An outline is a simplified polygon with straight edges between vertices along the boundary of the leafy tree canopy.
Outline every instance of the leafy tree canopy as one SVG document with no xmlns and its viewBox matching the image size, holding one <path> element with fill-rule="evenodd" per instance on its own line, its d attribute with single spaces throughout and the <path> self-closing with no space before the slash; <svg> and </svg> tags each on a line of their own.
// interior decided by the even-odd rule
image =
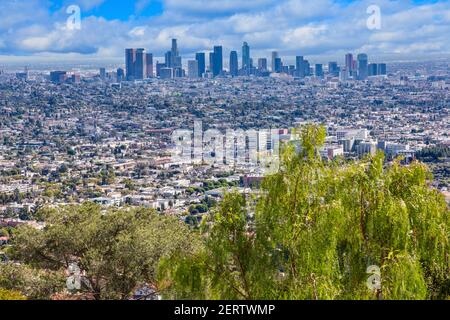
<svg viewBox="0 0 450 320">
<path fill-rule="evenodd" d="M 300 132 L 302 146 L 300 151 L 292 144 L 285 145 L 283 149 L 280 170 L 275 174 L 266 177 L 256 198 L 235 193 L 227 194 L 208 221 L 203 221 L 204 245 L 195 251 L 180 253 L 176 260 L 165 260 L 160 269 L 160 279 L 167 284 L 165 298 L 276 299 L 444 299 L 450 297 L 449 262 L 449 211 L 442 194 L 430 187 L 431 175 L 426 166 L 417 161 L 405 167 L 396 161 L 385 166 L 382 152 L 358 162 L 323 162 L 317 151 L 324 141 L 325 131 L 321 126 L 307 125 Z M 368 283 L 372 276 L 379 276 L 381 283 L 369 288 Z M 369 273 L 371 265 L 380 271 L 375 274 Z"/>
<path fill-rule="evenodd" d="M 47 225 L 41 230 L 26 226 L 19 227 L 14 237 L 11 255 L 14 259 L 39 270 L 51 270 L 55 272 L 67 270 L 71 263 L 77 263 L 82 276 L 82 292 L 91 295 L 96 299 L 128 299 L 139 286 L 150 285 L 157 293 L 156 271 L 160 259 L 164 257 L 168 258 L 176 252 L 189 252 L 196 246 L 195 237 L 183 223 L 174 218 L 159 215 L 152 210 L 127 208 L 102 210 L 100 206 L 88 202 L 80 206 L 68 206 L 42 210 L 40 215 Z M 65 279 L 61 284 L 65 285 Z"/>
</svg>

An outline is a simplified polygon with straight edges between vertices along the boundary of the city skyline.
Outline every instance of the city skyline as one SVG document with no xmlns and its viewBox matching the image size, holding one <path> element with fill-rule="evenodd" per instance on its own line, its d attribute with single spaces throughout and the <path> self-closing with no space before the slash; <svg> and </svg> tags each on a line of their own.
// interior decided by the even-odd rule
<svg viewBox="0 0 450 320">
<path fill-rule="evenodd" d="M 109 0 L 83 1 L 54 1 L 51 6 L 40 0 L 31 0 L 24 4 L 6 0 L 0 4 L 1 12 L 9 12 L 9 16 L 0 23 L 0 63 L 20 61 L 48 61 L 100 59 L 120 59 L 124 47 L 145 48 L 154 53 L 155 58 L 164 56 L 167 41 L 173 38 L 182 39 L 180 55 L 193 57 L 197 51 L 205 51 L 219 43 L 224 49 L 222 53 L 224 57 L 229 56 L 231 47 L 240 50 L 243 42 L 252 43 L 252 56 L 271 58 L 261 53 L 275 51 L 286 57 L 295 57 L 299 52 L 310 57 L 313 62 L 325 62 L 332 57 L 339 57 L 348 52 L 361 52 L 387 60 L 397 59 L 422 60 L 449 56 L 450 46 L 446 36 L 450 31 L 450 3 L 443 1 L 341 1 L 322 0 L 313 2 L 260 0 L 246 3 L 230 0 L 224 2 L 196 0 L 185 3 L 176 0 L 154 1 L 126 1 L 118 6 Z M 66 11 L 71 4 L 78 5 L 81 11 L 80 30 L 67 30 L 66 20 L 71 16 Z M 370 30 L 366 24 L 371 15 L 367 10 L 371 4 L 380 8 L 381 29 Z M 14 13 L 20 11 L 20 20 Z"/>
<path fill-rule="evenodd" d="M 268 59 L 264 57 L 252 57 L 251 48 L 248 42 L 243 41 L 241 54 L 236 50 L 230 50 L 228 67 L 224 62 L 223 46 L 215 45 L 211 51 L 195 53 L 195 60 L 189 59 L 183 64 L 183 56 L 179 54 L 178 39 L 171 39 L 171 49 L 165 53 L 163 62 L 156 60 L 156 74 L 153 68 L 153 55 L 142 48 L 125 48 L 125 62 L 126 76 L 124 80 L 117 75 L 117 81 L 127 80 L 132 81 L 155 77 L 164 79 L 185 77 L 192 78 L 214 78 L 218 76 L 260 76 L 267 77 L 272 73 L 283 74 L 299 78 L 314 76 L 318 78 L 325 78 L 324 64 L 318 63 L 313 64 L 303 56 L 299 55 L 295 56 L 295 64 L 291 64 L 279 55 L 277 51 L 271 51 L 271 69 L 268 68 Z M 369 56 L 365 53 L 359 53 L 355 56 L 351 53 L 346 53 L 342 67 L 337 61 L 328 61 L 327 75 L 338 78 L 344 81 L 351 79 L 356 80 L 367 80 L 369 76 L 387 75 L 387 67 L 385 62 L 377 63 L 373 61 L 369 62 Z M 209 65 L 206 67 L 206 53 L 209 57 Z M 100 68 L 101 75 L 105 68 Z M 242 61 L 239 63 L 239 56 Z M 148 57 L 152 61 L 147 61 Z M 116 73 L 119 74 L 119 68 Z"/>
</svg>

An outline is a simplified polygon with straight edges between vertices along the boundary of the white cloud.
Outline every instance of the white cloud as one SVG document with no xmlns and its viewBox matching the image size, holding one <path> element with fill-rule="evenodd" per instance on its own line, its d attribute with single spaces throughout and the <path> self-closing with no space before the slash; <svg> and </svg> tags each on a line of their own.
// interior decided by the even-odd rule
<svg viewBox="0 0 450 320">
<path fill-rule="evenodd" d="M 0 54 L 6 54 L 79 53 L 93 56 L 122 57 L 124 47 L 144 47 L 159 56 L 170 47 L 170 38 L 177 37 L 183 54 L 191 54 L 196 51 L 210 50 L 214 44 L 223 44 L 225 57 L 231 49 L 240 50 L 243 41 L 249 42 L 253 55 L 269 55 L 270 50 L 276 50 L 285 55 L 296 55 L 328 56 L 347 51 L 361 52 L 365 50 L 368 54 L 381 55 L 398 54 L 413 55 L 431 52 L 450 54 L 450 43 L 447 38 L 450 33 L 450 2 L 440 2 L 415 7 L 407 0 L 392 1 L 386 0 L 368 0 L 358 1 L 345 6 L 337 4 L 331 0 L 256 0 L 252 1 L 238 0 L 165 0 L 164 13 L 160 16 L 127 21 L 109 20 L 92 16 L 83 18 L 81 31 L 71 31 L 64 28 L 66 16 L 63 10 L 50 15 L 42 0 L 29 0 L 26 5 L 21 4 L 14 6 L 6 0 L 1 0 L 0 11 L 8 10 L 9 14 L 0 20 Z M 375 3 L 381 7 L 382 30 L 368 30 L 366 26 L 367 7 Z M 104 0 L 85 1 L 77 1 L 85 10 L 100 5 Z M 134 5 L 138 13 L 152 2 L 141 0 Z"/>
<path fill-rule="evenodd" d="M 136 26 L 138 27 L 134 27 L 129 33 L 130 36 L 135 37 L 141 37 L 145 36 L 146 27 L 144 26 Z"/>
</svg>

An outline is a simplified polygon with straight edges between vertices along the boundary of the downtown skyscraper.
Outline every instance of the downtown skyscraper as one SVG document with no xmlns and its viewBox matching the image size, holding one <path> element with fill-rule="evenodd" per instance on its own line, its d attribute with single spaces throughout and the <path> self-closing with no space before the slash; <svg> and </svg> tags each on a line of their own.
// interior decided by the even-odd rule
<svg viewBox="0 0 450 320">
<path fill-rule="evenodd" d="M 205 72 L 206 70 L 206 64 L 205 53 L 201 52 L 197 52 L 199 53 L 196 53 L 196 59 L 198 63 L 198 76 L 201 78 Z"/>
<path fill-rule="evenodd" d="M 125 55 L 126 75 L 126 79 L 129 80 L 134 80 L 134 71 L 136 56 L 136 49 L 126 49 L 125 51 Z"/>
<path fill-rule="evenodd" d="M 126 75 L 126 79 L 130 81 L 131 80 L 141 80 L 147 78 L 147 64 L 146 60 L 147 56 L 144 48 L 140 48 L 138 49 L 126 49 L 125 52 Z"/>
<path fill-rule="evenodd" d="M 242 48 L 242 69 L 245 70 L 249 70 L 251 66 L 250 49 L 250 48 L 247 42 L 244 42 Z"/>
<path fill-rule="evenodd" d="M 267 58 L 259 58 L 258 61 L 258 69 L 261 71 L 267 71 Z"/>
<path fill-rule="evenodd" d="M 276 71 L 276 60 L 279 56 L 278 57 L 278 52 L 274 51 L 271 54 L 271 71 L 274 72 Z"/>
<path fill-rule="evenodd" d="M 239 70 L 238 63 L 238 55 L 236 51 L 231 51 L 230 54 L 230 63 L 229 61 L 230 69 L 230 75 L 234 77 L 238 75 Z"/>
<path fill-rule="evenodd" d="M 188 63 L 188 78 L 192 79 L 199 78 L 198 64 L 198 60 L 189 60 Z"/>
<path fill-rule="evenodd" d="M 136 50 L 136 54 L 135 67 L 134 72 L 135 80 L 142 80 L 146 78 L 146 54 L 145 49 L 141 48 L 137 49 Z"/>
<path fill-rule="evenodd" d="M 212 68 L 213 76 L 217 76 L 221 74 L 223 71 L 223 50 L 222 46 L 214 46 L 213 61 Z"/>
<path fill-rule="evenodd" d="M 345 71 L 348 77 L 353 77 L 354 75 L 354 65 L 353 54 L 351 53 L 347 53 L 345 56 Z"/>
<path fill-rule="evenodd" d="M 361 80 L 366 80 L 368 76 L 368 58 L 367 54 L 363 53 L 361 53 L 357 55 L 357 61 L 358 75 L 358 79 Z"/>
</svg>

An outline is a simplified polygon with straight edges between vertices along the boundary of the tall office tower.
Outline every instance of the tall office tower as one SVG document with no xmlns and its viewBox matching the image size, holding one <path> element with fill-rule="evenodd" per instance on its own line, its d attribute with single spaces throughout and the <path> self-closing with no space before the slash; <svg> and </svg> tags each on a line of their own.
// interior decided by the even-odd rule
<svg viewBox="0 0 450 320">
<path fill-rule="evenodd" d="M 159 77 L 161 76 L 161 69 L 166 67 L 165 63 L 159 63 L 157 60 L 156 67 L 156 76 Z"/>
<path fill-rule="evenodd" d="M 173 68 L 173 77 L 183 77 L 182 60 L 182 58 L 179 54 L 179 52 L 177 44 L 177 39 L 172 39 L 172 44 L 170 54 L 170 63 L 170 67 Z"/>
<path fill-rule="evenodd" d="M 296 75 L 299 77 L 303 78 L 305 75 L 305 68 L 304 64 L 305 60 L 304 60 L 303 56 L 296 56 Z"/>
<path fill-rule="evenodd" d="M 126 79 L 129 80 L 133 80 L 135 72 L 134 69 L 136 58 L 136 49 L 126 49 L 125 52 L 126 75 Z"/>
<path fill-rule="evenodd" d="M 201 78 L 205 72 L 206 71 L 205 54 L 206 53 L 196 53 L 196 59 L 198 63 L 198 76 Z"/>
<path fill-rule="evenodd" d="M 209 71 L 212 73 L 214 69 L 214 52 L 210 52 L 209 55 Z"/>
<path fill-rule="evenodd" d="M 182 66 L 182 57 L 180 56 L 176 56 L 173 62 L 174 67 L 181 68 Z"/>
<path fill-rule="evenodd" d="M 276 58 L 278 58 L 278 52 L 274 51 L 273 51 L 271 55 L 272 60 L 271 61 L 271 70 L 272 72 L 276 72 L 275 69 L 276 71 L 275 62 Z"/>
<path fill-rule="evenodd" d="M 278 58 L 275 58 L 274 68 L 274 72 L 279 73 L 281 73 L 283 68 L 282 62 L 281 58 L 277 57 Z"/>
<path fill-rule="evenodd" d="M 146 78 L 146 56 L 145 49 L 141 48 L 137 49 L 136 50 L 136 57 L 134 75 L 135 79 L 140 80 Z"/>
<path fill-rule="evenodd" d="M 249 70 L 251 66 L 250 57 L 250 48 L 247 42 L 244 42 L 242 48 L 242 69 L 247 70 Z"/>
<path fill-rule="evenodd" d="M 258 61 L 258 69 L 261 71 L 267 71 L 267 59 L 265 58 L 259 58 Z"/>
<path fill-rule="evenodd" d="M 146 56 L 146 78 L 152 78 L 153 76 L 153 54 L 149 53 L 147 53 Z"/>
<path fill-rule="evenodd" d="M 380 63 L 379 65 L 378 63 L 377 74 L 380 75 L 386 75 L 387 73 L 387 68 L 385 63 Z"/>
<path fill-rule="evenodd" d="M 370 76 L 374 76 L 378 75 L 378 65 L 374 63 L 372 63 L 368 65 L 368 75 Z"/>
<path fill-rule="evenodd" d="M 233 77 L 238 75 L 238 55 L 236 51 L 231 51 L 230 54 L 230 73 Z"/>
<path fill-rule="evenodd" d="M 321 64 L 315 64 L 315 76 L 318 77 L 322 77 L 324 76 L 323 69 L 323 65 Z"/>
<path fill-rule="evenodd" d="M 177 39 L 172 39 L 172 42 L 171 51 L 174 57 L 177 56 L 178 56 L 179 52 L 178 51 L 177 43 Z"/>
<path fill-rule="evenodd" d="M 223 55 L 222 50 L 223 52 L 222 46 L 214 46 L 213 74 L 215 76 L 217 76 L 221 74 L 223 70 Z"/>
<path fill-rule="evenodd" d="M 361 53 L 357 55 L 357 59 L 358 75 L 358 79 L 361 80 L 366 80 L 368 76 L 368 58 L 367 54 Z"/>
<path fill-rule="evenodd" d="M 179 53 L 177 45 L 177 39 L 172 39 L 171 56 L 172 61 L 171 62 L 171 66 L 175 68 L 179 68 L 182 66 L 181 57 L 179 54 Z"/>
<path fill-rule="evenodd" d="M 196 60 L 189 60 L 188 63 L 188 77 L 192 79 L 200 77 L 199 76 L 198 65 L 198 61 Z"/>
<path fill-rule="evenodd" d="M 168 68 L 172 68 L 173 64 L 172 56 L 172 52 L 171 51 L 167 51 L 165 54 L 165 66 Z"/>
<path fill-rule="evenodd" d="M 345 81 L 349 79 L 348 78 L 349 75 L 347 70 L 346 67 L 342 67 L 344 68 L 341 68 L 340 72 L 339 77 L 341 81 Z"/>
<path fill-rule="evenodd" d="M 99 70 L 100 78 L 103 80 L 107 79 L 106 78 L 106 69 L 104 68 L 100 68 Z"/>
<path fill-rule="evenodd" d="M 347 72 L 349 76 L 351 76 L 353 72 L 353 55 L 350 53 L 349 53 L 345 55 L 345 67 Z"/>
<path fill-rule="evenodd" d="M 328 70 L 329 74 L 333 76 L 337 76 L 339 75 L 339 71 L 337 62 L 329 62 L 328 65 Z"/>
<path fill-rule="evenodd" d="M 124 80 L 125 74 L 123 69 L 122 68 L 118 68 L 117 71 L 117 82 L 120 82 Z"/>
<path fill-rule="evenodd" d="M 310 76 L 311 74 L 311 68 L 310 64 L 308 60 L 304 60 L 304 72 L 305 76 Z"/>
</svg>

